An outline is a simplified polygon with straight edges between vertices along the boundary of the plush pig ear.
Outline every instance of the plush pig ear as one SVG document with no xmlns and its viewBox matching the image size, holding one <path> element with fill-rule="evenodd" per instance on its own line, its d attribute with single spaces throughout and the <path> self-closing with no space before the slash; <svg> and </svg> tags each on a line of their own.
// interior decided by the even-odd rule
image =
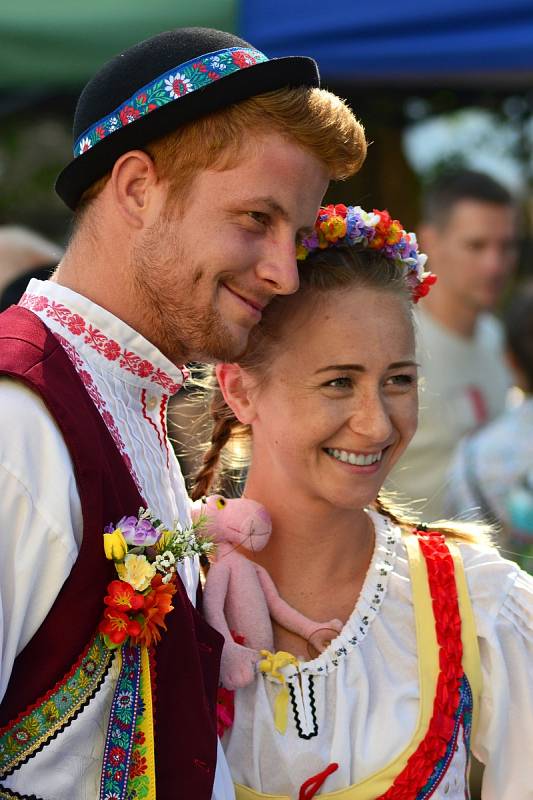
<svg viewBox="0 0 533 800">
<path fill-rule="evenodd" d="M 197 522 L 199 518 L 204 514 L 205 516 L 207 499 L 203 497 L 198 500 L 194 501 L 191 505 L 191 517 L 193 522 Z"/>
<path fill-rule="evenodd" d="M 216 374 L 219 385 L 225 401 L 240 422 L 244 424 L 249 424 L 255 419 L 255 410 L 249 390 L 250 386 L 250 377 L 238 364 L 230 363 L 221 363 L 216 366 Z"/>
</svg>

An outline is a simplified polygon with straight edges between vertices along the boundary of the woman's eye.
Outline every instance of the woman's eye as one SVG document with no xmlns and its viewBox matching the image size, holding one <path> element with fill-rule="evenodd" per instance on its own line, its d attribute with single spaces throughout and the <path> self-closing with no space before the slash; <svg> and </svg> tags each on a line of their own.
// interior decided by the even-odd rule
<svg viewBox="0 0 533 800">
<path fill-rule="evenodd" d="M 407 374 L 400 374 L 398 375 L 394 375 L 387 379 L 387 383 L 394 386 L 399 387 L 408 387 L 414 384 L 417 378 L 413 375 Z"/>
<path fill-rule="evenodd" d="M 348 376 L 341 376 L 331 380 L 324 384 L 327 387 L 343 389 L 346 388 L 351 388 L 352 384 L 352 379 Z"/>
</svg>

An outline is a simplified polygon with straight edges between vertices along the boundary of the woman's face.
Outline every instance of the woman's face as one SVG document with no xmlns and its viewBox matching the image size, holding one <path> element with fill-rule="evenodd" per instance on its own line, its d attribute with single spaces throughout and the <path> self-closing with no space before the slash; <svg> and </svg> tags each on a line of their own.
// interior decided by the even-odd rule
<svg viewBox="0 0 533 800">
<path fill-rule="evenodd" d="M 413 329 L 405 299 L 391 292 L 366 288 L 345 288 L 331 292 L 297 310 L 285 325 L 266 379 L 259 381 L 246 372 L 242 376 L 250 388 L 253 453 L 250 475 L 264 476 L 276 490 L 316 502 L 320 501 L 344 508 L 363 508 L 375 498 L 387 475 L 414 435 L 417 422 L 417 370 Z"/>
</svg>

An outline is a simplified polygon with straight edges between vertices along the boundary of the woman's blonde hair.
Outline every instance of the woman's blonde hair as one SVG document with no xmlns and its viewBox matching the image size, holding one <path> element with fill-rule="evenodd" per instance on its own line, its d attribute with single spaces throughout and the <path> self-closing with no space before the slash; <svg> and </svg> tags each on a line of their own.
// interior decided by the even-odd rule
<svg viewBox="0 0 533 800">
<path fill-rule="evenodd" d="M 294 295 L 277 297 L 266 309 L 262 321 L 251 332 L 247 352 L 239 361 L 240 366 L 252 373 L 260 381 L 268 376 L 269 367 L 283 337 L 284 329 L 283 320 L 292 318 L 297 307 L 317 301 L 328 292 L 351 288 L 371 288 L 395 293 L 405 301 L 407 314 L 412 312 L 411 293 L 405 282 L 403 268 L 376 251 L 354 247 L 339 247 L 313 253 L 300 267 L 301 289 Z M 225 491 L 232 480 L 238 481 L 246 467 L 250 452 L 251 428 L 239 422 L 231 409 L 226 403 L 211 370 L 204 371 L 200 380 L 196 382 L 205 406 L 205 398 L 209 397 L 210 441 L 205 451 L 202 464 L 195 477 L 191 492 L 192 499 L 197 499 L 205 495 L 223 480 Z M 490 528 L 485 525 L 444 520 L 427 526 L 455 539 L 490 545 Z M 420 524 L 417 515 L 403 503 L 399 503 L 389 494 L 381 491 L 374 503 L 376 509 L 402 527 L 412 527 Z"/>
<path fill-rule="evenodd" d="M 169 180 L 172 200 L 178 201 L 185 196 L 197 172 L 209 168 L 227 168 L 238 161 L 245 138 L 251 134 L 257 137 L 268 132 L 275 132 L 295 142 L 311 153 L 326 166 L 332 180 L 345 179 L 359 170 L 366 156 L 366 142 L 363 128 L 345 102 L 333 93 L 319 88 L 299 87 L 278 90 L 256 96 L 185 125 L 145 146 L 145 151 L 152 157 L 159 175 Z M 77 210 L 78 216 L 101 191 L 109 179 L 110 172 L 97 181 L 84 193 Z"/>
</svg>

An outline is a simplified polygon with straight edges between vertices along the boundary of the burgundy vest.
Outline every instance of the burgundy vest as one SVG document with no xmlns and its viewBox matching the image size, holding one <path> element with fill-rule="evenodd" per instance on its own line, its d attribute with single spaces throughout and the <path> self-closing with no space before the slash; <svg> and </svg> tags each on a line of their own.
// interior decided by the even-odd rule
<svg viewBox="0 0 533 800">
<path fill-rule="evenodd" d="M 4 726 L 50 690 L 71 668 L 94 634 L 103 612 L 103 600 L 108 582 L 115 577 L 113 563 L 105 559 L 103 548 L 103 532 L 105 524 L 118 521 L 124 515 L 135 515 L 140 506 L 146 506 L 108 430 L 61 345 L 36 315 L 21 307 L 12 307 L 0 315 L 0 374 L 15 377 L 40 395 L 60 429 L 73 461 L 83 516 L 83 538 L 78 558 L 44 622 L 16 660 L 6 694 L 0 705 L 0 727 Z M 222 637 L 204 621 L 190 602 L 180 578 L 173 601 L 174 609 L 166 618 L 167 629 L 156 649 L 156 681 L 154 704 L 156 783 L 158 800 L 175 800 L 179 798 L 210 800 L 216 764 L 216 698 Z M 7 535 L 9 520 L 3 520 L 1 535 Z M 39 458 L 39 442 L 35 441 L 35 458 Z"/>
</svg>

